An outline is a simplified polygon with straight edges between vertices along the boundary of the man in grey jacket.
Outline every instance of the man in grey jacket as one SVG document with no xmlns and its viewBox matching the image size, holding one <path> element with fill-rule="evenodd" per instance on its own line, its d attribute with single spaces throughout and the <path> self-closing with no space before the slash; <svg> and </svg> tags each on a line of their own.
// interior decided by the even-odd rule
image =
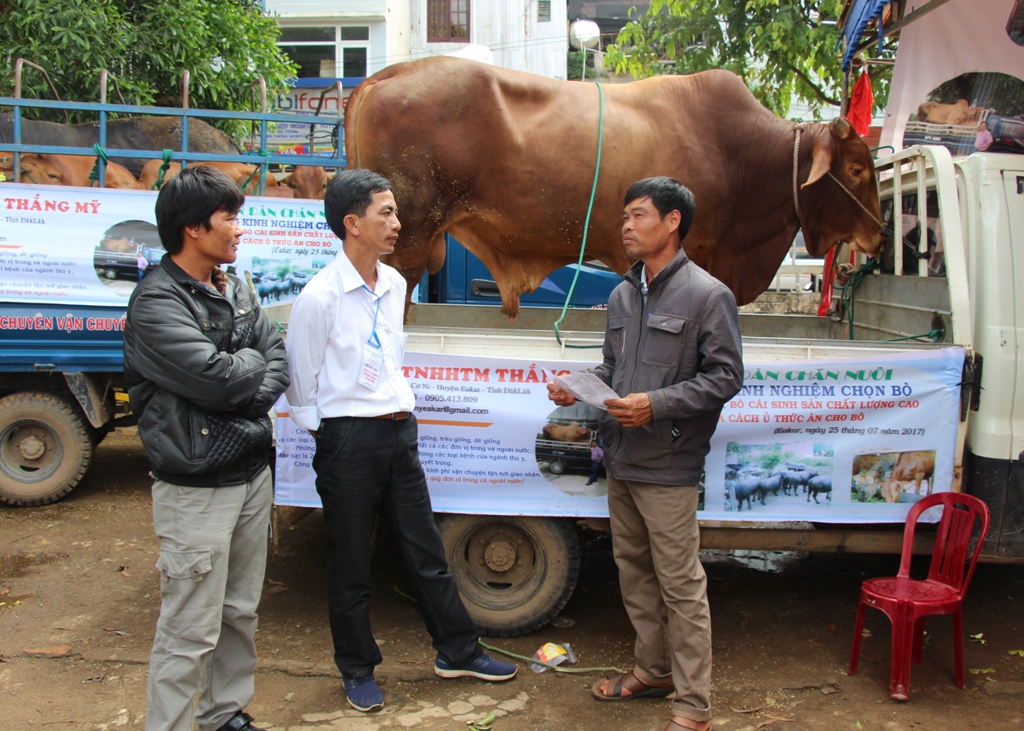
<svg viewBox="0 0 1024 731">
<path fill-rule="evenodd" d="M 149 666 L 146 731 L 193 731 L 193 701 L 197 691 L 199 731 L 259 731 L 244 710 L 254 693 L 256 611 L 264 577 L 272 485 L 267 453 L 273 439 L 268 412 L 289 382 L 284 344 L 247 286 L 218 267 L 235 261 L 242 229 L 236 220 L 245 197 L 229 177 L 209 167 L 191 167 L 166 183 L 155 204 L 159 235 L 168 255 L 135 289 L 128 306 L 124 337 L 124 369 L 132 409 L 156 480 L 152 489 L 155 532 L 160 539 L 161 608 Z"/>
<path fill-rule="evenodd" d="M 728 288 L 688 260 L 680 245 L 693 220 L 695 205 L 691 192 L 672 178 L 658 177 L 636 182 L 626 193 L 622 232 L 625 251 L 637 261 L 610 297 L 603 361 L 593 372 L 622 397 L 605 401 L 607 411 L 600 423 L 605 451 L 613 545 L 624 602 L 637 635 L 633 671 L 596 683 L 591 694 L 601 702 L 676 695 L 672 703 L 673 716 L 664 729 L 710 729 L 711 633 L 705 574 L 698 557 L 699 533 L 697 520 L 698 484 L 723 405 L 742 387 L 741 342 L 736 301 Z M 574 397 L 549 383 L 549 398 L 559 405 L 572 405 Z"/>
</svg>

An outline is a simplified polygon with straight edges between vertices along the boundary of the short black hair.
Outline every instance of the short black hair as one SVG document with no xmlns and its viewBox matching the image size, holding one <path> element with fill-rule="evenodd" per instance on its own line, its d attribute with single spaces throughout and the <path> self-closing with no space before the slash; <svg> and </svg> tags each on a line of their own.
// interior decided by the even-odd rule
<svg viewBox="0 0 1024 731">
<path fill-rule="evenodd" d="M 184 169 L 177 175 L 169 179 L 161 189 L 156 202 L 156 217 L 160 238 L 166 251 L 174 256 L 183 250 L 184 228 L 201 224 L 206 230 L 210 230 L 210 220 L 213 214 L 222 210 L 233 215 L 241 210 L 245 197 L 237 184 L 221 171 L 206 166 L 192 166 Z"/>
<path fill-rule="evenodd" d="M 637 199 L 650 198 L 662 219 L 673 210 L 679 210 L 681 217 L 679 229 L 680 239 L 685 238 L 693 221 L 696 206 L 692 192 L 678 181 L 665 175 L 641 180 L 630 186 L 625 195 L 624 206 Z"/>
<path fill-rule="evenodd" d="M 343 242 L 346 234 L 344 218 L 351 213 L 360 217 L 364 216 L 367 208 L 372 202 L 375 194 L 392 190 L 392 184 L 381 175 L 365 169 L 348 169 L 337 173 L 327 186 L 324 202 L 326 220 L 331 229 Z"/>
</svg>

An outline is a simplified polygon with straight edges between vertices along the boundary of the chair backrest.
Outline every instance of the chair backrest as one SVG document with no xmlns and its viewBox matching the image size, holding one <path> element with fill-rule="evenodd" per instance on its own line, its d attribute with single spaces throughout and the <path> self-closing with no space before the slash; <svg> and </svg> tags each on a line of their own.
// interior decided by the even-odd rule
<svg viewBox="0 0 1024 731">
<path fill-rule="evenodd" d="M 986 503 L 970 495 L 954 492 L 939 492 L 921 499 L 909 511 L 906 523 L 899 576 L 909 576 L 909 571 L 914 535 L 918 519 L 923 512 L 937 505 L 943 505 L 943 510 L 936 534 L 935 544 L 927 580 L 940 582 L 958 590 L 961 597 L 966 592 L 990 525 L 990 514 Z M 981 519 L 981 529 L 970 557 L 967 556 L 977 518 Z"/>
</svg>

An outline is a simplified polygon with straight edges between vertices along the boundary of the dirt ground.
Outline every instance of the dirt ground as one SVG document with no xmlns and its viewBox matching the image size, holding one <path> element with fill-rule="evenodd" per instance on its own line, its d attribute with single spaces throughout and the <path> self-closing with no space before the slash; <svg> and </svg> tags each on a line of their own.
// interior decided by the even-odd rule
<svg viewBox="0 0 1024 731">
<path fill-rule="evenodd" d="M 714 632 L 715 663 L 713 689 L 716 730 L 725 731 L 828 729 L 1024 730 L 1024 656 L 1024 614 L 1024 566 L 982 565 L 976 574 L 965 609 L 965 631 L 979 640 L 966 642 L 967 691 L 954 686 L 951 618 L 932 619 L 923 664 L 913 669 L 910 702 L 898 703 L 888 699 L 890 627 L 881 612 L 868 613 L 859 674 L 846 675 L 859 585 L 864 578 L 896 573 L 896 557 L 811 555 L 800 557 L 778 574 L 720 559 L 707 561 Z M 156 558 L 144 453 L 135 437 L 112 435 L 101 445 L 87 479 L 56 505 L 29 509 L 0 508 L 0 731 L 35 729 L 80 731 L 143 727 L 148 654 L 159 605 Z M 664 699 L 610 704 L 594 702 L 588 690 L 603 674 L 534 673 L 523 666 L 515 681 L 494 685 L 469 680 L 441 681 L 430 672 L 434 654 L 414 603 L 403 596 L 403 577 L 392 552 L 385 546 L 375 559 L 376 584 L 372 617 L 385 659 L 377 674 L 387 696 L 386 710 L 370 717 L 346 709 L 340 678 L 332 662 L 325 602 L 325 537 L 319 513 L 310 514 L 280 536 L 280 549 L 268 573 L 257 640 L 260 655 L 255 698 L 249 709 L 261 727 L 278 731 L 334 731 L 414 728 L 423 731 L 466 729 L 469 722 L 497 710 L 496 731 L 568 731 L 593 729 L 657 730 L 670 713 Z M 620 598 L 607 539 L 589 533 L 580 583 L 558 624 L 524 637 L 487 642 L 520 654 L 532 654 L 544 641 L 569 642 L 579 657 L 578 667 L 630 666 L 632 635 Z"/>
</svg>

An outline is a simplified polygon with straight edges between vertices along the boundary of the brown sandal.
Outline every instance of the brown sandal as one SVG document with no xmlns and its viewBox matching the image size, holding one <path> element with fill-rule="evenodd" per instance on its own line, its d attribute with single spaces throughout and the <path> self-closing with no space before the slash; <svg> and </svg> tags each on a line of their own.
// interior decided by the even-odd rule
<svg viewBox="0 0 1024 731">
<path fill-rule="evenodd" d="M 623 674 L 613 675 L 595 684 L 592 688 L 592 696 L 599 701 L 608 702 L 631 700 L 638 698 L 664 698 L 673 692 L 674 684 L 660 686 L 648 684 L 631 671 Z M 601 690 L 603 685 L 606 690 Z"/>
</svg>

